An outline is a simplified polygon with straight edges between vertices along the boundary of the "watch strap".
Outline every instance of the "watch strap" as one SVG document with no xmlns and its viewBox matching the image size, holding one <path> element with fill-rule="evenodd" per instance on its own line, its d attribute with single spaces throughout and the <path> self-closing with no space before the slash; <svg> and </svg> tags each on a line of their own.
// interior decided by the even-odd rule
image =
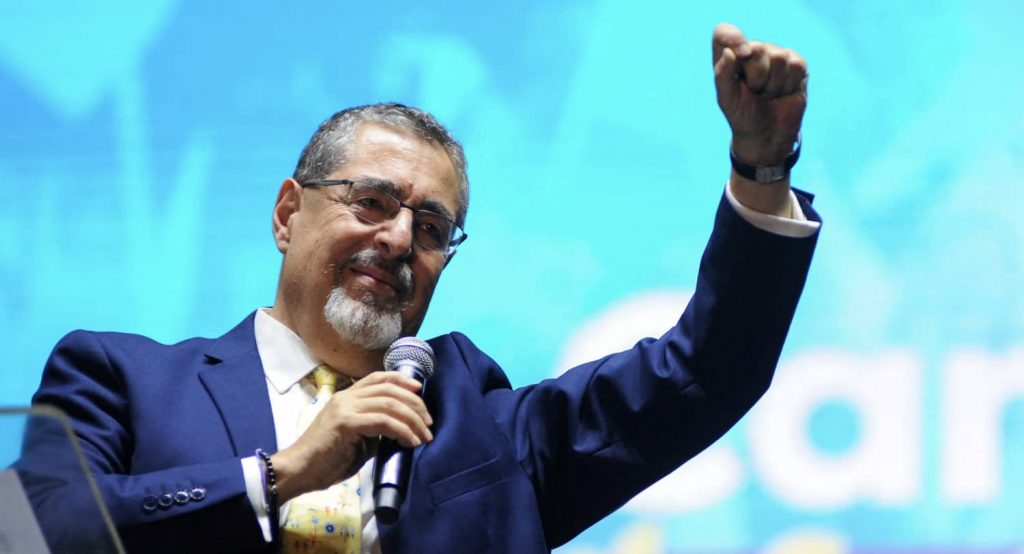
<svg viewBox="0 0 1024 554">
<path fill-rule="evenodd" d="M 756 166 L 744 163 L 738 159 L 730 146 L 730 159 L 732 167 L 738 174 L 745 178 L 761 184 L 769 185 L 783 180 L 799 159 L 802 144 L 802 140 L 799 136 L 794 145 L 793 151 L 777 164 L 768 166 Z"/>
</svg>

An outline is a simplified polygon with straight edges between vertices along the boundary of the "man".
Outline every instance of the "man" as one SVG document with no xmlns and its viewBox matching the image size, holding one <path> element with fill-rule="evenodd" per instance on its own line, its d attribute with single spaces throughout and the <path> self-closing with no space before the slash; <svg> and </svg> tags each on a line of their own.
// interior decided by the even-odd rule
<svg viewBox="0 0 1024 554">
<path fill-rule="evenodd" d="M 273 237 L 284 256 L 274 307 L 258 311 L 218 340 L 194 339 L 169 347 L 134 335 L 76 332 L 61 340 L 48 363 L 35 402 L 56 404 L 68 412 L 110 511 L 130 551 L 271 551 L 278 540 L 287 551 L 320 548 L 336 529 L 322 524 L 313 538 L 300 534 L 296 504 L 342 481 L 358 492 L 358 526 L 345 532 L 363 552 L 542 552 L 560 546 L 716 440 L 744 414 L 768 386 L 801 291 L 815 243 L 818 220 L 805 195 L 794 195 L 788 184 L 806 100 L 806 64 L 796 52 L 747 40 L 737 28 L 723 23 L 714 31 L 713 56 L 718 102 L 732 129 L 733 169 L 702 264 L 694 297 L 677 325 L 658 340 L 646 339 L 630 350 L 575 368 L 558 378 L 515 390 L 495 363 L 457 332 L 431 340 L 438 367 L 426 390 L 396 372 L 381 372 L 383 350 L 396 338 L 417 333 L 438 279 L 462 239 L 469 192 L 462 149 L 430 115 L 403 106 L 377 105 L 340 112 L 323 124 L 302 154 L 294 176 L 282 184 L 273 213 Z M 62 529 L 66 545 L 86 540 L 90 530 L 75 528 L 76 494 L 57 482 L 56 462 L 45 457 L 47 437 L 33 436 L 19 465 L 45 529 Z M 369 489 L 373 443 L 380 436 L 414 450 L 408 492 L 396 523 L 377 522 Z M 308 377 L 318 365 L 342 382 L 342 389 L 321 398 Z"/>
</svg>

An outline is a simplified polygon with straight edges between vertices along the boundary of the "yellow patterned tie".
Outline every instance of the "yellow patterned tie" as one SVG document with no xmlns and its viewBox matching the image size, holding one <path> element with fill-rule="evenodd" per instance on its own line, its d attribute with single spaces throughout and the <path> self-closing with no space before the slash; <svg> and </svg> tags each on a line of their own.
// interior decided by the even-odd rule
<svg viewBox="0 0 1024 554">
<path fill-rule="evenodd" d="M 360 552 L 362 517 L 360 505 L 359 473 L 324 490 L 309 492 L 291 500 L 287 518 L 282 527 L 282 545 L 284 553 L 339 554 L 356 554 Z M 298 429 L 300 433 L 305 430 L 338 388 L 339 375 L 324 364 L 314 369 L 313 374 L 317 390 L 316 395 L 311 404 L 302 410 L 299 417 Z"/>
</svg>

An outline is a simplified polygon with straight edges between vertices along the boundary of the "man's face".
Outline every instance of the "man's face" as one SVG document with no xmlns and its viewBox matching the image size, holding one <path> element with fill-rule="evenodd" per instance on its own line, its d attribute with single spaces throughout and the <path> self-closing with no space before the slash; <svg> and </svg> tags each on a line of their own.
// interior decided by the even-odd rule
<svg viewBox="0 0 1024 554">
<path fill-rule="evenodd" d="M 329 359 L 333 352 L 348 350 L 354 345 L 363 349 L 384 349 L 398 334 L 411 335 L 419 330 L 445 261 L 445 252 L 425 250 L 414 243 L 412 211 L 402 208 L 394 219 L 375 224 L 358 219 L 345 201 L 349 186 L 315 186 L 303 188 L 286 181 L 275 211 L 275 234 L 279 248 L 285 255 L 275 314 L 294 330 L 321 358 Z M 403 204 L 456 214 L 459 178 L 445 150 L 408 132 L 369 122 L 358 129 L 346 163 L 325 178 L 379 183 L 391 189 Z M 361 344 L 338 327 L 338 320 L 354 326 L 383 325 L 385 338 Z"/>
</svg>

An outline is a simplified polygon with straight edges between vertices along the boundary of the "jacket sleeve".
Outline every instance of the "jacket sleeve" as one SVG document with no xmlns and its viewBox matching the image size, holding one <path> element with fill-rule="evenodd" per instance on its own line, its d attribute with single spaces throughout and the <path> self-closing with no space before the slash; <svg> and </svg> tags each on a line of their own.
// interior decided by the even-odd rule
<svg viewBox="0 0 1024 554">
<path fill-rule="evenodd" d="M 240 459 L 227 453 L 222 459 L 181 465 L 144 473 L 134 473 L 132 461 L 135 445 L 132 412 L 123 369 L 97 334 L 77 331 L 60 340 L 46 365 L 40 387 L 33 399 L 33 405 L 46 404 L 58 408 L 70 418 L 74 435 L 122 540 L 129 552 L 233 551 L 266 547 L 245 491 Z M 41 424 L 28 427 L 21 458 L 14 464 L 53 551 L 74 551 L 100 540 L 97 534 L 105 532 L 94 515 L 97 509 L 87 483 L 80 478 L 82 471 L 66 446 L 67 442 L 58 426 Z M 173 409 L 168 409 L 167 418 L 174 417 Z M 155 404 L 167 399 L 151 398 Z"/>
<path fill-rule="evenodd" d="M 747 412 L 768 388 L 805 281 L 817 237 L 791 238 L 765 232 L 745 222 L 725 200 L 719 206 L 714 229 L 701 261 L 695 292 L 677 324 L 659 339 L 643 339 L 631 349 L 576 367 L 559 377 L 517 390 L 496 388 L 488 393 L 488 403 L 525 471 L 533 482 L 549 547 L 557 548 L 717 440 Z M 812 219 L 819 220 L 803 195 L 800 202 Z"/>
</svg>

